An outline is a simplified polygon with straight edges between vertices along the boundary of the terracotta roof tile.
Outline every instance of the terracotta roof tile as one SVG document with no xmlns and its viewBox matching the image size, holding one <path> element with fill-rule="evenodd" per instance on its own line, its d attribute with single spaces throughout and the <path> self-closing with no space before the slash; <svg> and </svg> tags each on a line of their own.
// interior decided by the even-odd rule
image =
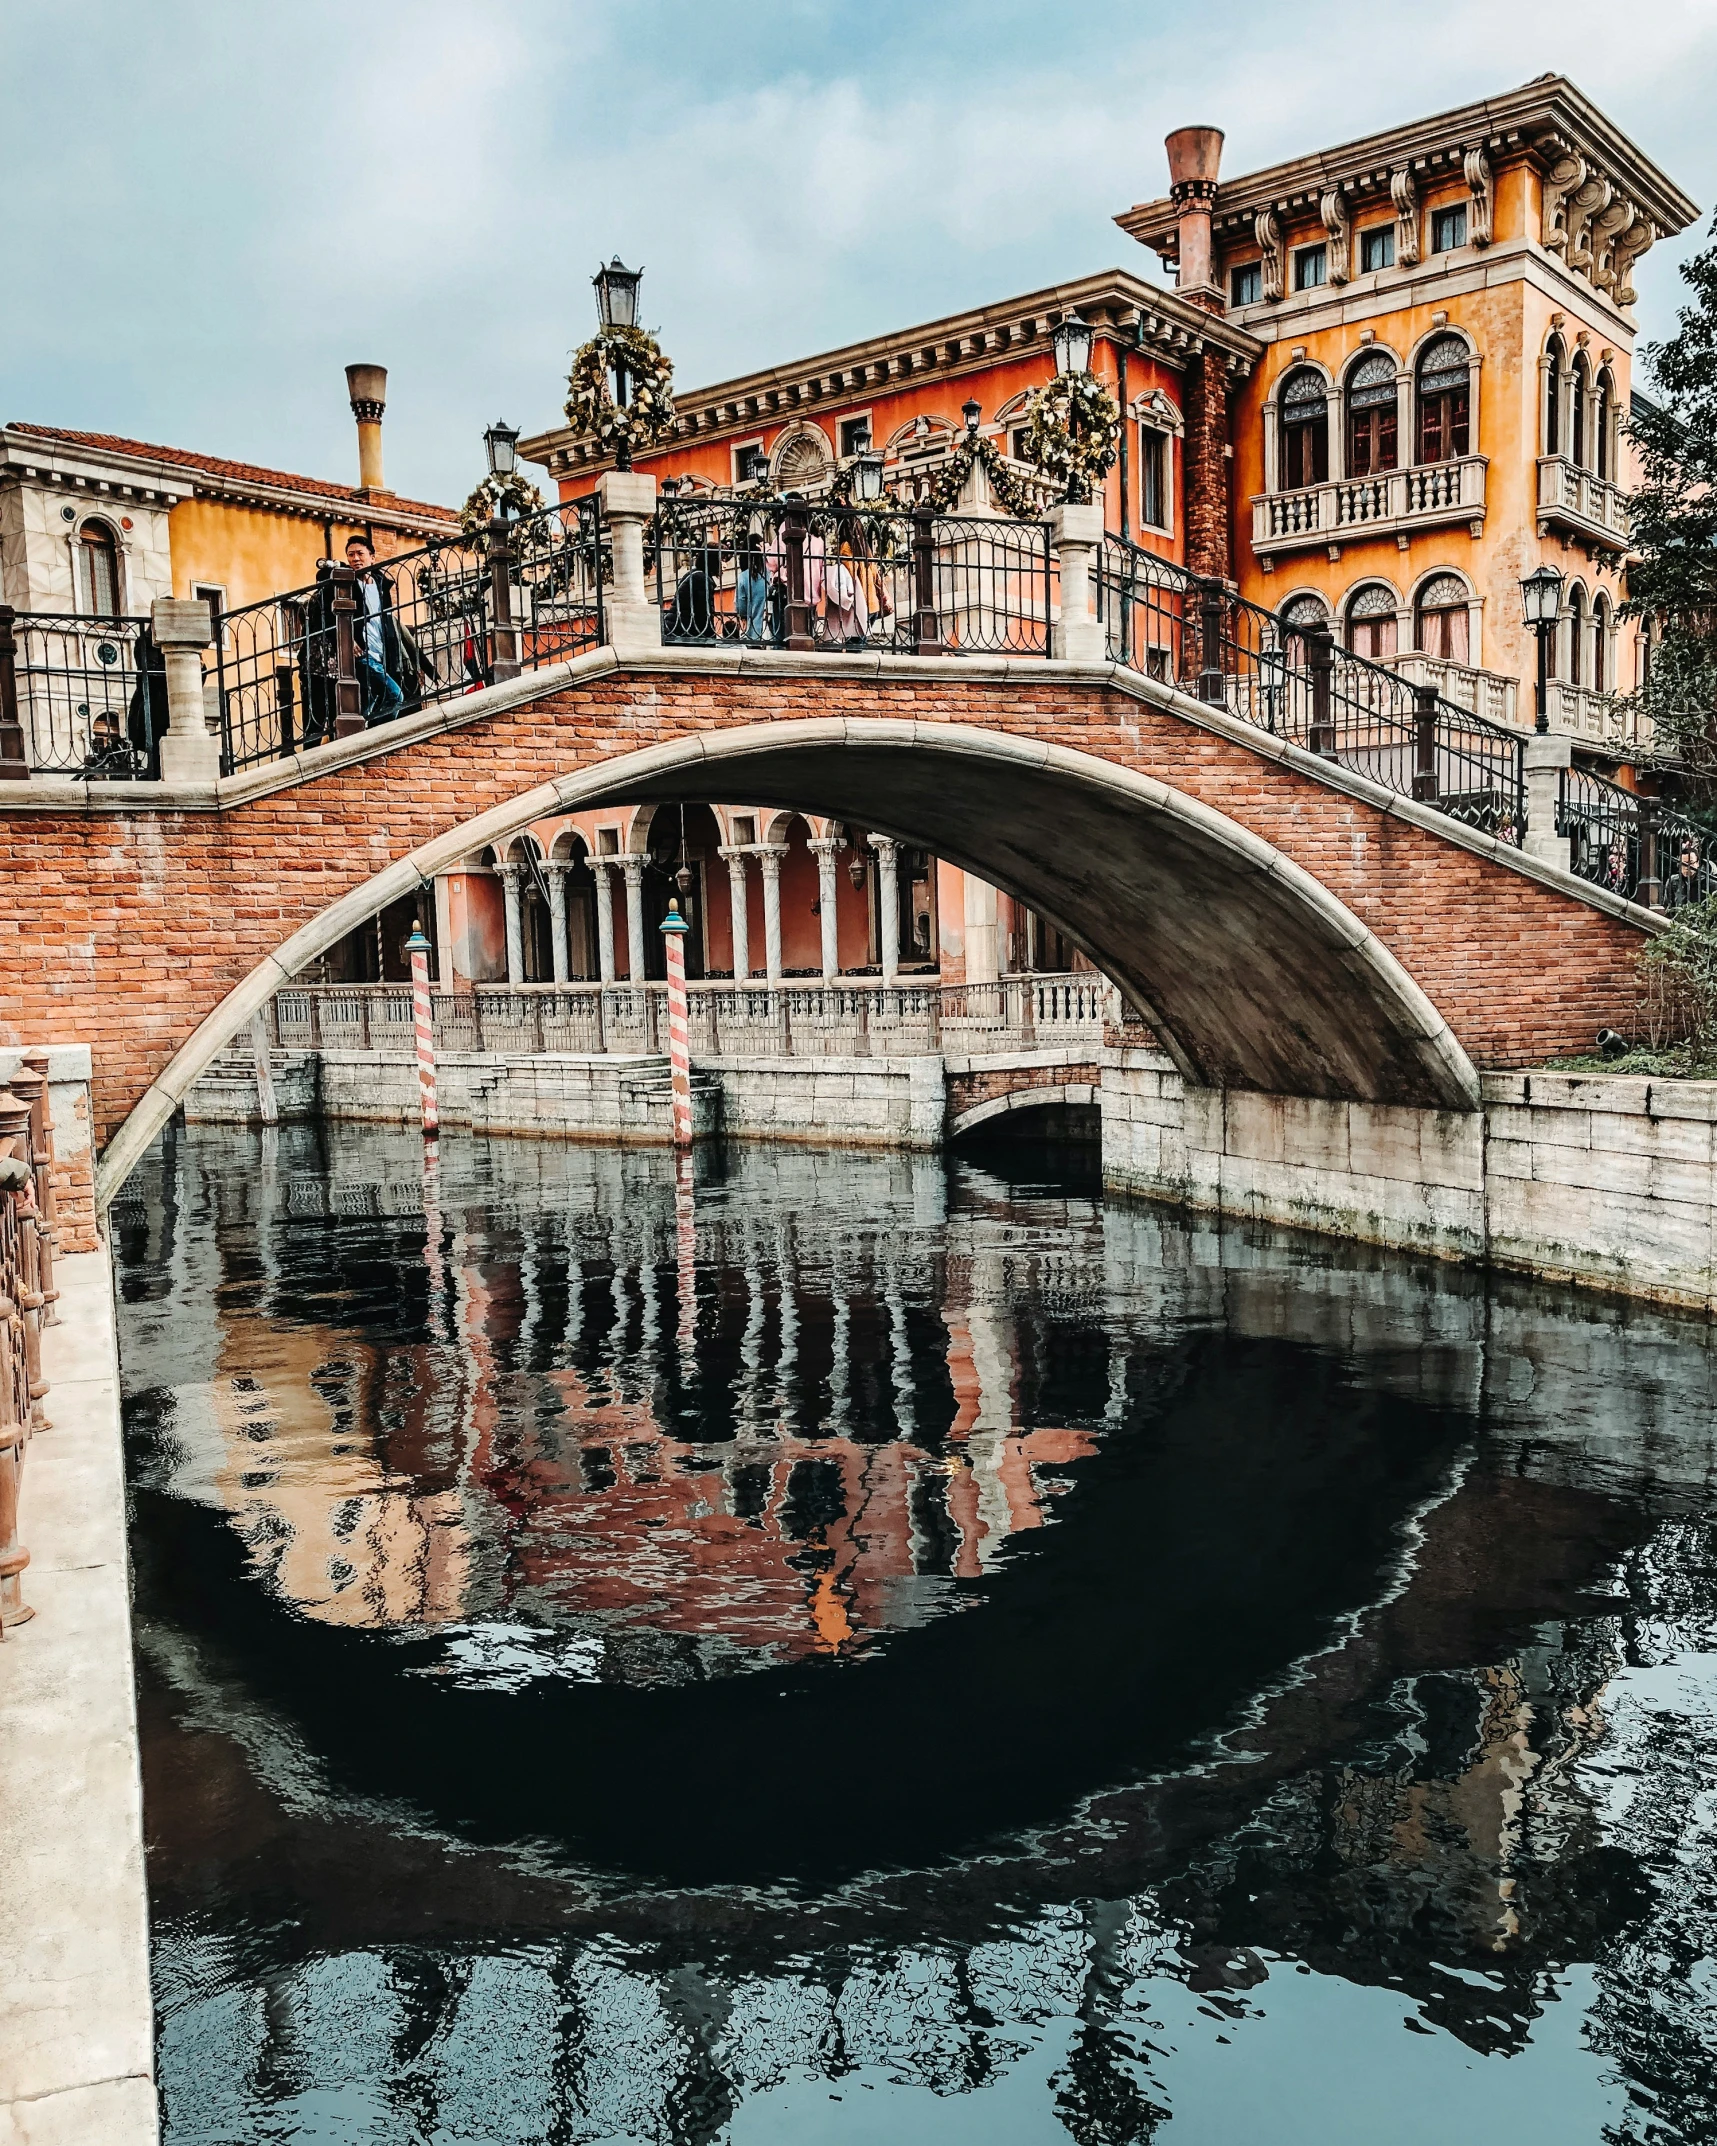
<svg viewBox="0 0 1717 2146">
<path fill-rule="evenodd" d="M 128 439 L 123 437 L 19 422 L 5 429 L 32 437 L 74 445 L 117 456 L 143 457 L 234 480 L 349 503 L 363 510 L 361 518 L 383 519 L 391 512 L 455 523 L 458 515 L 443 506 L 395 497 L 368 499 L 355 488 L 246 463 Z"/>
</svg>

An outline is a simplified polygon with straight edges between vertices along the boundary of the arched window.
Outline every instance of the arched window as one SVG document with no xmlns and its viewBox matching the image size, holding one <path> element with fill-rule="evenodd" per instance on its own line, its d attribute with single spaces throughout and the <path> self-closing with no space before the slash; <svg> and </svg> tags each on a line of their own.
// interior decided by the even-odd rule
<svg viewBox="0 0 1717 2146">
<path fill-rule="evenodd" d="M 1615 383 L 1610 369 L 1606 366 L 1599 372 L 1594 465 L 1597 475 L 1603 479 L 1610 479 L 1615 475 L 1612 467 L 1615 401 Z"/>
<path fill-rule="evenodd" d="M 1347 475 L 1359 478 L 1397 467 L 1397 391 L 1395 362 L 1386 352 L 1374 352 L 1362 359 L 1349 375 L 1347 385 L 1348 432 Z"/>
<path fill-rule="evenodd" d="M 114 531 L 104 522 L 92 520 L 85 523 L 79 534 L 78 551 L 79 607 L 88 615 L 115 617 L 120 616 L 118 548 Z"/>
<path fill-rule="evenodd" d="M 1611 688 L 1610 640 L 1611 614 L 1608 598 L 1601 594 L 1594 599 L 1592 621 L 1590 683 L 1595 689 L 1601 692 Z"/>
<path fill-rule="evenodd" d="M 1470 358 L 1467 346 L 1459 337 L 1448 335 L 1437 338 L 1422 355 L 1418 373 L 1419 461 L 1430 464 L 1463 456 L 1469 452 L 1470 396 Z"/>
<path fill-rule="evenodd" d="M 1296 670 L 1304 668 L 1307 658 L 1305 629 L 1317 626 L 1329 626 L 1329 608 L 1319 595 L 1308 592 L 1289 599 L 1280 609 L 1278 616 L 1283 632 L 1284 651 L 1289 668 Z"/>
<path fill-rule="evenodd" d="M 1417 648 L 1428 655 L 1465 665 L 1469 662 L 1469 593 L 1464 583 L 1454 574 L 1438 574 L 1425 584 L 1419 593 L 1415 608 L 1415 640 Z"/>
<path fill-rule="evenodd" d="M 1578 686 L 1586 682 L 1585 674 L 1588 667 L 1588 653 L 1586 645 L 1587 621 L 1586 603 L 1583 590 L 1576 583 L 1568 595 L 1569 630 L 1568 637 L 1569 665 L 1567 674 L 1569 683 Z"/>
<path fill-rule="evenodd" d="M 1587 466 L 1588 445 L 1587 432 L 1587 404 L 1590 384 L 1587 363 L 1583 352 L 1577 352 L 1574 361 L 1571 385 L 1570 431 L 1570 455 L 1575 464 L 1582 468 Z"/>
<path fill-rule="evenodd" d="M 1376 661 L 1386 661 L 1397 653 L 1396 596 L 1383 584 L 1367 584 L 1356 591 L 1347 605 L 1347 646 L 1352 653 Z"/>
<path fill-rule="evenodd" d="M 1302 489 L 1327 480 L 1329 472 L 1327 394 L 1324 378 L 1309 367 L 1291 372 L 1283 386 L 1280 403 L 1281 445 L 1281 489 L 1288 490 Z"/>
<path fill-rule="evenodd" d="M 1544 453 L 1551 456 L 1560 455 L 1562 434 L 1561 417 L 1563 375 L 1565 347 L 1560 336 L 1552 335 L 1546 346 L 1547 364 L 1545 374 Z"/>
</svg>

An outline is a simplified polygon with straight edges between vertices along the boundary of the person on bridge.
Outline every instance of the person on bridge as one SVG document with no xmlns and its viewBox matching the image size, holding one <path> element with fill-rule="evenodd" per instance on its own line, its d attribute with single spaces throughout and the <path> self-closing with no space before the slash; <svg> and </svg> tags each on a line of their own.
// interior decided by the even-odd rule
<svg viewBox="0 0 1717 2146">
<path fill-rule="evenodd" d="M 356 666 L 362 691 L 362 714 L 366 727 L 374 727 L 401 714 L 407 697 L 399 679 L 402 671 L 400 637 L 394 614 L 393 582 L 376 564 L 374 551 L 367 539 L 356 534 L 347 541 L 345 557 L 357 576 L 355 593 L 357 598 Z"/>
</svg>

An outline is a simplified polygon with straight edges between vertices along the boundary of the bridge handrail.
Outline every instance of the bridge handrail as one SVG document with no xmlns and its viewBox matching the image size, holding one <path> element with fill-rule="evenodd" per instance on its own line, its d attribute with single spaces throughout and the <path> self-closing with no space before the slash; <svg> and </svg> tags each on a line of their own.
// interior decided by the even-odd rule
<svg viewBox="0 0 1717 2146">
<path fill-rule="evenodd" d="M 1525 736 L 1445 700 L 1429 687 L 1411 685 L 1396 673 L 1336 645 L 1326 625 L 1294 623 L 1127 539 L 1106 532 L 1096 566 L 1097 601 L 1111 660 L 1168 683 L 1390 788 L 1518 845 L 1526 827 Z"/>
<path fill-rule="evenodd" d="M 1633 791 L 1591 770 L 1571 766 L 1560 771 L 1556 832 L 1570 841 L 1570 868 L 1579 876 L 1646 907 L 1677 910 L 1717 895 L 1717 837 L 1665 800 Z"/>
<path fill-rule="evenodd" d="M 16 723 L 24 766 L 31 772 L 71 775 L 74 779 L 131 780 L 153 774 L 155 750 L 165 716 L 165 678 L 159 655 L 151 652 L 147 618 L 72 612 L 21 611 L 0 604 L 0 725 Z M 0 763 L 7 758 L 5 741 L 0 738 Z M 139 690 L 147 674 L 149 690 Z"/>
<path fill-rule="evenodd" d="M 895 503 L 694 495 L 661 500 L 644 534 L 646 575 L 653 578 L 665 645 L 729 643 L 827 653 L 887 652 L 955 656 L 963 654 L 1049 656 L 1055 562 L 1049 522 L 903 509 Z"/>
<path fill-rule="evenodd" d="M 217 620 L 210 676 L 219 696 L 223 773 L 249 767 L 564 659 L 604 639 L 604 584 L 607 573 L 600 505 L 594 497 L 557 503 L 520 520 L 444 537 L 376 562 L 389 587 L 385 616 L 374 624 L 382 636 L 385 666 L 399 690 L 395 707 L 365 665 L 365 622 L 352 570 L 332 563 L 312 583 L 224 612 Z"/>
</svg>

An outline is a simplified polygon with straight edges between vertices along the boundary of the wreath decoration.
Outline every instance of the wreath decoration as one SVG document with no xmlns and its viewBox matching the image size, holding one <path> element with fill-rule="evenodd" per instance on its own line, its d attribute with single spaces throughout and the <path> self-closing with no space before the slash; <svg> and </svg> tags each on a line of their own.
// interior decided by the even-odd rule
<svg viewBox="0 0 1717 2146">
<path fill-rule="evenodd" d="M 653 336 L 641 328 L 605 328 L 577 351 L 570 367 L 565 414 L 577 437 L 593 441 L 604 451 L 616 451 L 624 440 L 630 452 L 658 443 L 670 433 L 676 415 L 671 387 L 673 366 Z M 617 367 L 627 374 L 632 399 L 623 408 L 614 401 L 612 375 Z"/>
<path fill-rule="evenodd" d="M 1118 406 L 1106 387 L 1088 373 L 1058 375 L 1033 395 L 1029 408 L 1028 451 L 1035 466 L 1065 489 L 1098 488 L 1116 461 L 1120 419 Z"/>
<path fill-rule="evenodd" d="M 476 543 L 486 537 L 489 522 L 496 518 L 522 519 L 541 511 L 544 504 L 540 490 L 520 471 L 516 469 L 504 478 L 490 473 L 473 489 L 460 510 L 461 527 L 467 541 Z"/>
<path fill-rule="evenodd" d="M 953 508 L 974 465 L 981 467 L 987 476 L 992 496 L 1011 517 L 1025 521 L 1039 518 L 1040 504 L 1009 466 L 991 440 L 975 432 L 968 432 L 935 478 L 922 503 L 938 515 L 947 515 Z"/>
</svg>

